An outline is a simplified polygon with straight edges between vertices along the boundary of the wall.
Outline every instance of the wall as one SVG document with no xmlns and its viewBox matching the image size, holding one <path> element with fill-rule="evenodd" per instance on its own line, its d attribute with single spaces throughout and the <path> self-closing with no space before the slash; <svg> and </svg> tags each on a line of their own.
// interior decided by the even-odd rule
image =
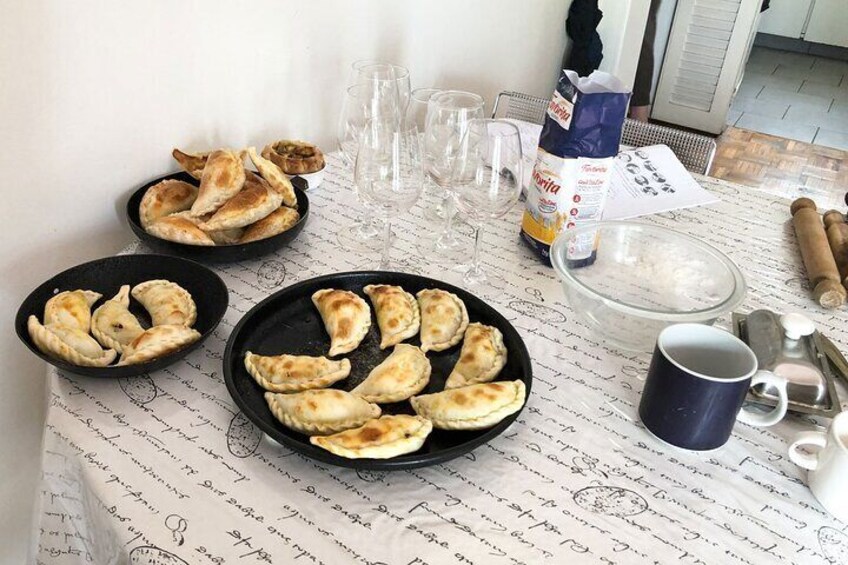
<svg viewBox="0 0 848 565">
<path fill-rule="evenodd" d="M 0 337 L 0 382 L 0 509 L 0 563 L 20 563 L 29 533 L 28 519 L 38 471 L 37 457 L 45 393 L 45 366 L 20 345 L 10 329 L 15 310 L 30 289 L 62 269 L 115 252 L 131 240 L 120 213 L 128 193 L 148 179 L 175 169 L 168 155 L 174 145 L 194 150 L 226 145 L 239 147 L 289 136 L 310 139 L 332 150 L 342 87 L 352 61 L 361 58 L 385 58 L 410 66 L 414 86 L 447 86 L 480 92 L 491 105 L 497 92 L 507 88 L 547 96 L 553 89 L 565 44 L 564 23 L 569 1 L 514 2 L 510 0 L 319 1 L 255 0 L 249 3 L 152 0 L 132 3 L 85 0 L 0 0 L 0 186 L 3 196 L 0 219 L 5 234 L 0 252 L 0 316 L 7 329 Z"/>
</svg>

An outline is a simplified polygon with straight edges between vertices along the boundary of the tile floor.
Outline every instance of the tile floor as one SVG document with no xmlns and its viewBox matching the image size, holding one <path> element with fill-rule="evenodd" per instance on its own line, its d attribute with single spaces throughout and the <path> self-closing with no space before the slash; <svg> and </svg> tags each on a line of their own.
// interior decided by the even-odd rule
<svg viewBox="0 0 848 565">
<path fill-rule="evenodd" d="M 755 47 L 749 59 L 743 81 L 728 114 L 728 124 L 745 129 L 829 147 L 848 150 L 848 62 L 759 47 Z"/>
</svg>

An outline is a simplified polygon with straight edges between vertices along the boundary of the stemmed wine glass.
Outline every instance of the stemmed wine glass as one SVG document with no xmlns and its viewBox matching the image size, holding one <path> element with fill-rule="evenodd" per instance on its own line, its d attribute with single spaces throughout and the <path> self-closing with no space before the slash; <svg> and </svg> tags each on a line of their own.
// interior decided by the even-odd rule
<svg viewBox="0 0 848 565">
<path fill-rule="evenodd" d="M 475 119 L 469 123 L 455 156 L 450 183 L 448 189 L 461 215 L 473 226 L 475 243 L 473 261 L 463 276 L 463 284 L 470 289 L 495 286 L 500 287 L 499 277 L 482 269 L 480 258 L 483 227 L 486 221 L 504 216 L 517 202 L 521 193 L 523 158 L 519 129 L 514 124 L 503 120 Z"/>
<path fill-rule="evenodd" d="M 424 166 L 427 177 L 443 189 L 448 189 L 451 181 L 453 165 L 461 141 L 471 120 L 483 118 L 484 101 L 480 96 L 469 92 L 448 90 L 432 95 L 428 104 L 424 141 Z M 444 205 L 444 223 L 443 228 L 423 244 L 422 255 L 429 257 L 435 256 L 450 261 L 457 261 L 465 247 L 463 241 L 457 237 L 453 229 L 454 205 L 445 192 L 446 198 Z"/>
<path fill-rule="evenodd" d="M 362 133 L 355 166 L 355 180 L 358 192 L 371 202 L 384 221 L 383 234 L 383 248 L 378 270 L 397 270 L 399 265 L 390 260 L 392 221 L 412 208 L 419 197 L 423 186 L 423 173 L 418 132 L 416 127 L 405 123 L 400 125 L 384 121 L 370 121 Z"/>
<path fill-rule="evenodd" d="M 417 88 L 411 92 L 406 118 L 409 122 L 415 124 L 422 139 L 422 150 L 423 148 L 423 138 L 426 126 L 426 119 L 429 102 L 432 97 L 443 90 L 435 88 Z M 446 193 L 428 177 L 425 177 L 424 190 L 422 194 L 422 200 L 425 206 L 424 217 L 432 221 L 444 220 L 444 204 L 446 197 Z"/>
</svg>

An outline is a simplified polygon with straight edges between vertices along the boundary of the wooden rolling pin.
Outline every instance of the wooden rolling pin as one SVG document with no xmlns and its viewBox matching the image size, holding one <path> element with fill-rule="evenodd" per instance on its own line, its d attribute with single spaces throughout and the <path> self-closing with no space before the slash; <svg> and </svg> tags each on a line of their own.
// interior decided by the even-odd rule
<svg viewBox="0 0 848 565">
<path fill-rule="evenodd" d="M 845 223 L 845 218 L 843 214 L 836 210 L 830 210 L 824 214 L 824 223 L 829 244 L 833 255 L 844 287 L 848 288 L 848 224 Z"/>
<path fill-rule="evenodd" d="M 799 198 L 792 203 L 790 209 L 793 219 L 794 228 L 809 281 L 813 290 L 814 299 L 824 308 L 837 308 L 842 306 L 848 296 L 846 288 L 842 286 L 840 274 L 830 247 L 826 233 L 814 202 L 808 198 Z"/>
</svg>

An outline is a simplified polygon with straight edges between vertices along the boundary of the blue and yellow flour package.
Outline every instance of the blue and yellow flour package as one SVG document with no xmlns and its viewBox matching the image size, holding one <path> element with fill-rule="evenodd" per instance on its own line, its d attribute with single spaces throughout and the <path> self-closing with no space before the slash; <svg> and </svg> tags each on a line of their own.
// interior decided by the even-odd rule
<svg viewBox="0 0 848 565">
<path fill-rule="evenodd" d="M 551 99 L 540 138 L 536 161 L 528 190 L 521 231 L 523 239 L 534 249 L 545 263 L 550 264 L 550 246 L 561 230 L 601 219 L 610 180 L 614 158 L 618 153 L 622 130 L 631 94 L 622 82 L 610 74 L 597 71 L 586 77 L 580 77 L 573 71 L 564 70 Z M 569 259 L 578 260 L 590 257 L 595 243 L 593 236 L 584 241 L 577 241 L 569 251 Z"/>
</svg>

